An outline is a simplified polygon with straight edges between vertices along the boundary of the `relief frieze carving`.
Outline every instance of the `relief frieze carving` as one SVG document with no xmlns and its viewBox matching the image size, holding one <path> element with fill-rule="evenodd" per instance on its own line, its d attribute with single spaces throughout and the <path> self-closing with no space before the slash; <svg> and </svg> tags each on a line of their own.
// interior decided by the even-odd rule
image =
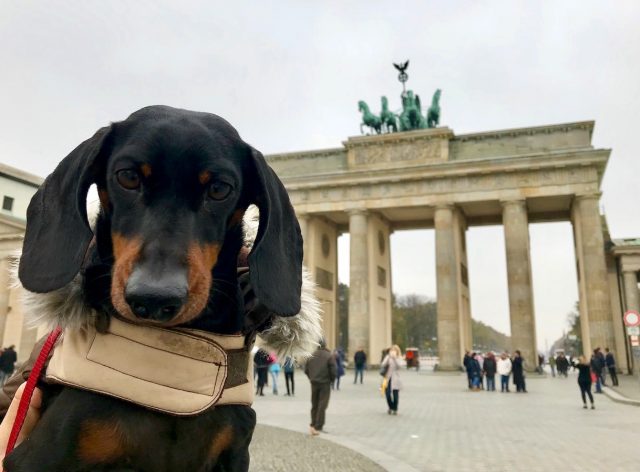
<svg viewBox="0 0 640 472">
<path fill-rule="evenodd" d="M 349 166 L 353 168 L 389 166 L 391 164 L 405 165 L 408 163 L 423 163 L 436 162 L 442 160 L 446 160 L 447 156 L 443 149 L 447 150 L 448 142 L 440 137 L 439 139 L 425 139 L 417 141 L 404 141 L 381 143 L 373 145 L 360 145 L 352 147 L 348 150 L 348 156 Z"/>
<path fill-rule="evenodd" d="M 525 170 L 517 172 L 510 172 L 454 177 L 434 177 L 419 181 L 414 180 L 377 183 L 352 184 L 340 187 L 323 187 L 294 190 L 289 192 L 292 203 L 303 203 L 307 204 L 333 202 L 338 203 L 366 199 L 387 198 L 428 195 L 508 190 L 512 189 L 564 185 L 592 183 L 597 187 L 597 175 L 592 168 L 577 168 L 571 169 L 561 168 L 550 170 Z M 412 177 L 408 173 L 407 178 Z"/>
</svg>

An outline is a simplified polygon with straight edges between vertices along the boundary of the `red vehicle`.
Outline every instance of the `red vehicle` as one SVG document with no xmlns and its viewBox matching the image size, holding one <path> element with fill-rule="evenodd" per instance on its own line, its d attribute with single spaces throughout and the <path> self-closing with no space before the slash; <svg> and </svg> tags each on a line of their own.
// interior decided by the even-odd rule
<svg viewBox="0 0 640 472">
<path fill-rule="evenodd" d="M 407 369 L 415 367 L 417 371 L 419 370 L 420 358 L 419 349 L 414 347 L 407 347 L 405 353 L 405 358 Z"/>
</svg>

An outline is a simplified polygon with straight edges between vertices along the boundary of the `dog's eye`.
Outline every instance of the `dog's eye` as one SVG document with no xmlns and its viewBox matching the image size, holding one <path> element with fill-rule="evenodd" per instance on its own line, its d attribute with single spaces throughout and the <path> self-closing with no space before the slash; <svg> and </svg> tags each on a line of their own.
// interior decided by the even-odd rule
<svg viewBox="0 0 640 472">
<path fill-rule="evenodd" d="M 220 181 L 216 181 L 211 183 L 208 189 L 208 195 L 210 199 L 217 200 L 223 200 L 231 193 L 232 187 L 231 185 L 225 182 Z"/>
<path fill-rule="evenodd" d="M 139 188 L 141 183 L 141 179 L 139 174 L 136 170 L 130 169 L 124 169 L 116 172 L 116 177 L 119 184 L 124 188 L 130 190 L 135 190 Z"/>
</svg>

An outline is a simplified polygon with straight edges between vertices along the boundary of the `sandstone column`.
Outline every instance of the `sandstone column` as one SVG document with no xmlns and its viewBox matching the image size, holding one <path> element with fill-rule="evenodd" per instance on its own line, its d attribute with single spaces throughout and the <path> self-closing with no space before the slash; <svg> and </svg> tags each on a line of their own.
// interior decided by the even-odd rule
<svg viewBox="0 0 640 472">
<path fill-rule="evenodd" d="M 583 336 L 583 345 L 586 356 L 597 347 L 602 348 L 615 345 L 605 255 L 603 230 L 599 207 L 599 194 L 575 196 L 573 215 L 574 230 L 576 234 L 576 250 L 579 267 L 580 285 L 580 312 L 583 317 L 581 324 Z"/>
<path fill-rule="evenodd" d="M 638 288 L 638 282 L 637 275 L 635 271 L 624 271 L 623 274 L 624 283 L 625 303 L 625 309 L 638 311 L 640 307 Z"/>
<path fill-rule="evenodd" d="M 371 308 L 369 303 L 370 295 L 369 279 L 368 228 L 368 216 L 366 210 L 354 210 L 349 213 L 350 253 L 349 313 L 349 345 L 348 349 L 349 355 L 353 355 L 360 347 L 365 347 L 370 363 L 374 363 L 379 353 L 368 352 L 370 343 L 369 334 L 369 313 Z"/>
<path fill-rule="evenodd" d="M 462 353 L 460 349 L 459 298 L 460 292 L 456 252 L 456 238 L 454 233 L 457 229 L 454 220 L 454 205 L 441 205 L 436 207 L 434 220 L 435 224 L 437 296 L 437 322 L 439 361 L 439 368 L 443 370 L 458 370 L 462 362 Z"/>
<path fill-rule="evenodd" d="M 525 362 L 525 368 L 530 371 L 534 370 L 537 365 L 537 355 L 534 307 L 530 255 L 530 246 L 526 202 L 523 200 L 503 201 L 503 222 L 505 238 L 511 332 L 512 351 L 520 350 Z"/>
</svg>

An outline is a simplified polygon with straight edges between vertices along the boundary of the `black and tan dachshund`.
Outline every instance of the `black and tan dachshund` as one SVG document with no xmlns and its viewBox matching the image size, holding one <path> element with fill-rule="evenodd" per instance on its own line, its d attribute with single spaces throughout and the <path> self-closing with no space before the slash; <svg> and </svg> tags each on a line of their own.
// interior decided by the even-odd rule
<svg viewBox="0 0 640 472">
<path fill-rule="evenodd" d="M 166 327 L 187 327 L 218 333 L 240 333 L 246 324 L 243 298 L 238 283 L 237 261 L 242 242 L 242 215 L 249 204 L 256 204 L 260 211 L 259 232 L 249 257 L 250 284 L 260 304 L 270 313 L 291 317 L 300 311 L 302 248 L 300 229 L 286 191 L 261 154 L 244 142 L 230 124 L 218 116 L 154 105 L 137 111 L 125 120 L 105 127 L 70 153 L 44 182 L 29 206 L 24 246 L 19 268 L 20 281 L 28 291 L 42 293 L 56 291 L 82 274 L 85 300 L 96 310 L 98 330 L 106 328 L 111 317 Z M 180 417 L 159 413 L 113 398 L 67 387 L 44 385 L 44 414 L 32 435 L 4 460 L 6 472 L 93 471 L 168 472 L 247 471 L 249 463 L 248 447 L 255 424 L 255 412 L 248 406 L 215 406 L 196 416 Z M 90 185 L 97 184 L 101 207 L 93 232 L 89 225 L 85 202 Z"/>
</svg>

